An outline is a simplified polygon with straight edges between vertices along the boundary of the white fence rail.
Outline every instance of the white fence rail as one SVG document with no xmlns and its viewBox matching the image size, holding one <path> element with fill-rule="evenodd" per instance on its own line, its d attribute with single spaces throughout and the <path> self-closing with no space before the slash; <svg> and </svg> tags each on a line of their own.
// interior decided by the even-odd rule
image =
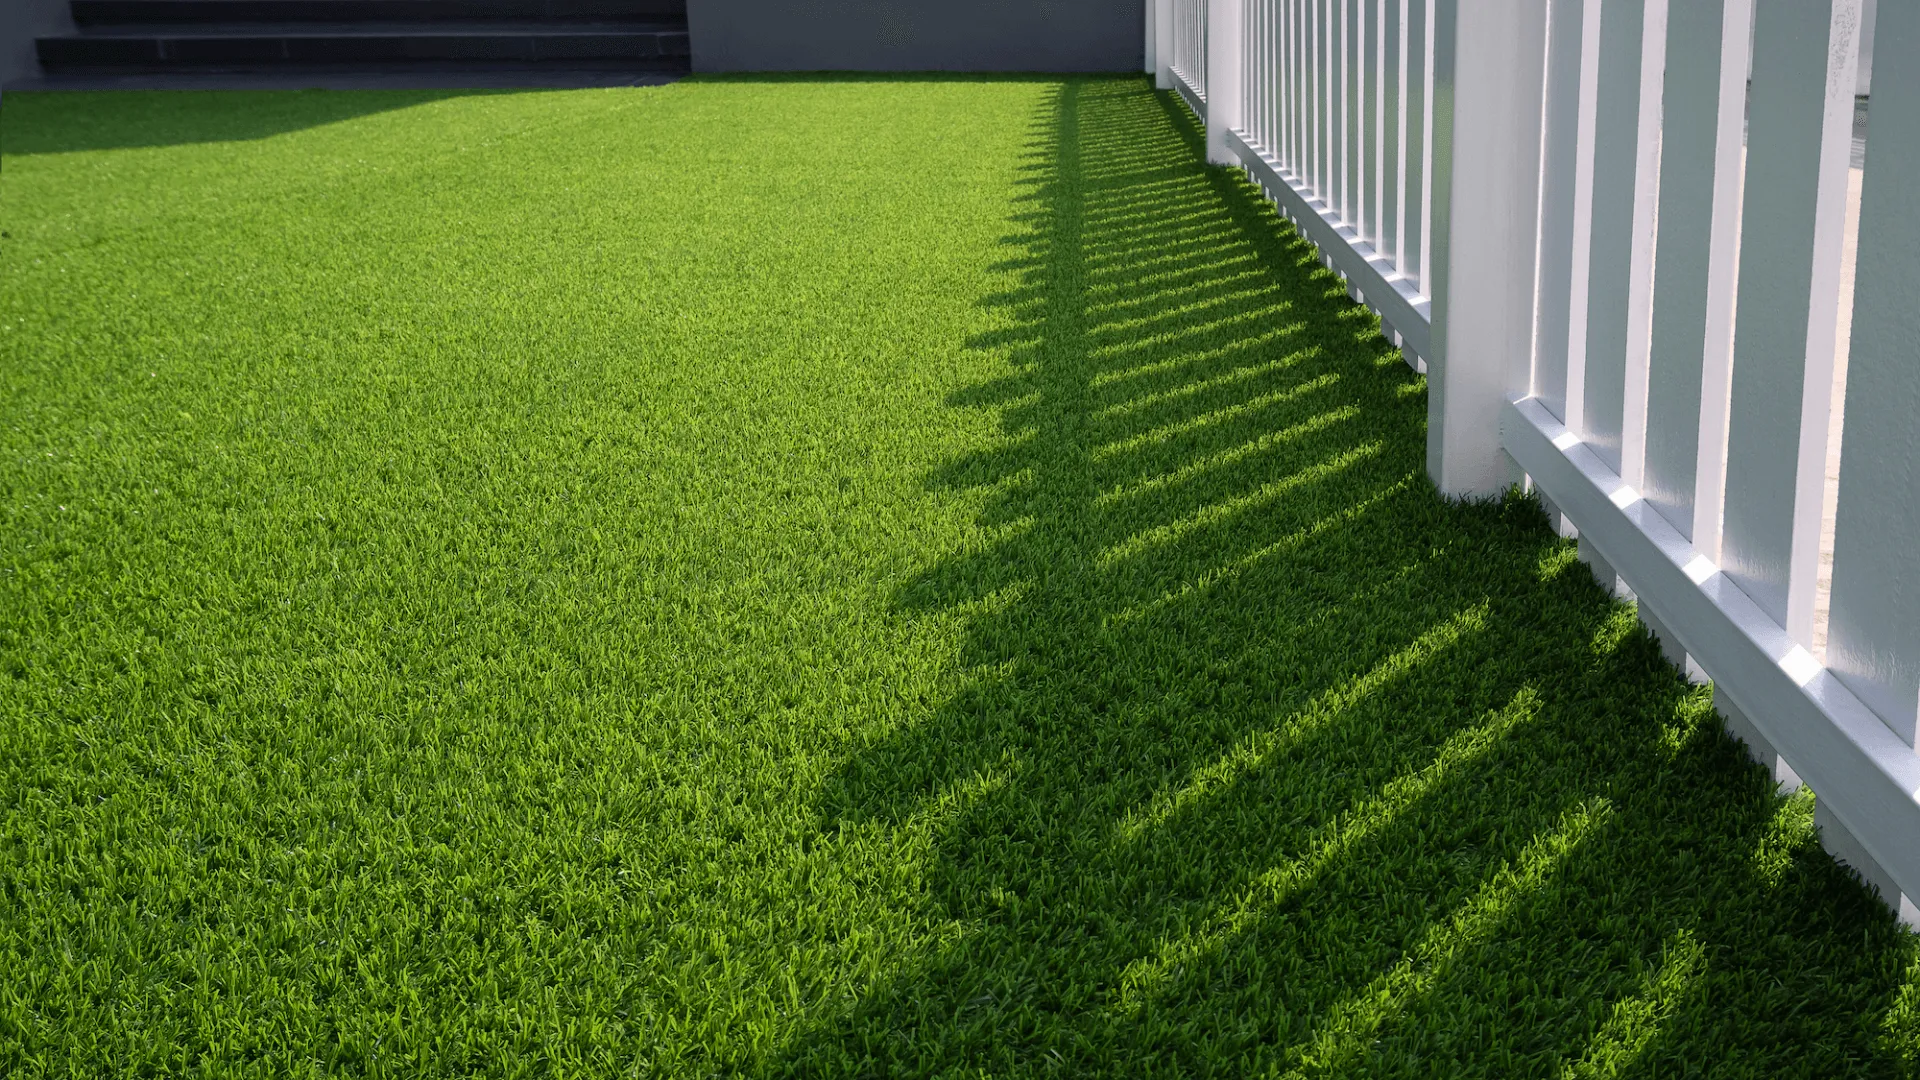
<svg viewBox="0 0 1920 1080">
<path fill-rule="evenodd" d="M 1524 477 L 1540 491 L 1603 581 L 1625 587 L 1675 663 L 1714 678 L 1717 705 L 1779 780 L 1813 785 L 1824 841 L 1912 922 L 1920 925 L 1920 463 L 1920 77 L 1920 4 L 1846 0 L 1149 0 L 1148 67 L 1204 115 L 1210 160 L 1245 167 L 1429 375 L 1429 472 L 1448 495 L 1487 496 Z M 1856 100 L 1872 70 L 1863 169 L 1855 142 Z"/>
</svg>

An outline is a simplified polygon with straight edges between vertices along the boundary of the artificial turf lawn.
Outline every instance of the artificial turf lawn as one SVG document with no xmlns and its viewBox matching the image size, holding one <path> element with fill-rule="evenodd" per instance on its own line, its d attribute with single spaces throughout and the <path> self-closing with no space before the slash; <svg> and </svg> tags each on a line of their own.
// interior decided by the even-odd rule
<svg viewBox="0 0 1920 1080">
<path fill-rule="evenodd" d="M 1920 1057 L 1920 949 L 1814 839 L 1808 794 L 1782 800 L 1722 734 L 1705 690 L 1687 687 L 1526 502 L 1449 507 L 1424 479 L 1424 385 L 1237 174 L 1203 167 L 1191 118 L 1139 80 L 693 80 L 663 89 L 525 93 L 7 94 L 0 134 L 0 1071 L 10 1075 L 848 1075 L 1835 1076 L 1912 1074 Z"/>
</svg>

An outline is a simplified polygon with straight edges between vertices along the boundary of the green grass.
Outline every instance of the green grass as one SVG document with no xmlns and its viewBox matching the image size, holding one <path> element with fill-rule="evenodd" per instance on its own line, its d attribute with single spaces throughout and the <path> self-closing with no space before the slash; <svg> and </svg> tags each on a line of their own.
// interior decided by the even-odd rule
<svg viewBox="0 0 1920 1080">
<path fill-rule="evenodd" d="M 0 132 L 0 1074 L 51 1075 L 709 1076 L 1897 1076 L 1920 1067 L 1920 947 L 1817 845 L 1808 795 L 1783 800 L 1527 501 L 1452 507 L 1424 479 L 1424 385 L 1238 175 L 1202 167 L 1191 118 L 1138 80 L 762 79 L 539 94 L 7 94 Z"/>
</svg>

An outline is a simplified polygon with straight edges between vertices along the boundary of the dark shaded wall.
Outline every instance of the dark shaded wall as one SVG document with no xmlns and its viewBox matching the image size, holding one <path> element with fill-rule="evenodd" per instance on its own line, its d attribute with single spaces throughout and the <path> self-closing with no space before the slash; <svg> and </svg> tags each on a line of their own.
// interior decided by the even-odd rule
<svg viewBox="0 0 1920 1080">
<path fill-rule="evenodd" d="M 795 71 L 860 71 L 1099 72 L 1140 71 L 1143 62 L 1144 0 L 688 0 L 693 69 L 697 72 Z"/>
<path fill-rule="evenodd" d="M 10 80 L 38 76 L 39 69 L 34 42 L 35 37 L 71 32 L 73 27 L 67 0 L 0 0 L 0 88 Z"/>
</svg>

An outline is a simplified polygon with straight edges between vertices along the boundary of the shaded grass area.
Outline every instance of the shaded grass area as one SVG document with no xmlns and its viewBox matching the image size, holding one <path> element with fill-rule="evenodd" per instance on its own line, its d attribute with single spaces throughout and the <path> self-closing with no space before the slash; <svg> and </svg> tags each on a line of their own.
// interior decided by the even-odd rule
<svg viewBox="0 0 1920 1080">
<path fill-rule="evenodd" d="M 1920 949 L 1818 846 L 1806 797 L 1782 800 L 1527 501 L 1449 507 L 1424 480 L 1424 386 L 1237 174 L 1203 167 L 1190 117 L 1136 80 L 734 80 L 642 89 L 401 99 L 380 95 L 7 95 L 0 143 L 0 1068 L 11 1074 L 796 1075 L 1910 1076 L 1920 1055 Z M 140 142 L 114 125 L 143 109 L 184 134 Z"/>
</svg>

